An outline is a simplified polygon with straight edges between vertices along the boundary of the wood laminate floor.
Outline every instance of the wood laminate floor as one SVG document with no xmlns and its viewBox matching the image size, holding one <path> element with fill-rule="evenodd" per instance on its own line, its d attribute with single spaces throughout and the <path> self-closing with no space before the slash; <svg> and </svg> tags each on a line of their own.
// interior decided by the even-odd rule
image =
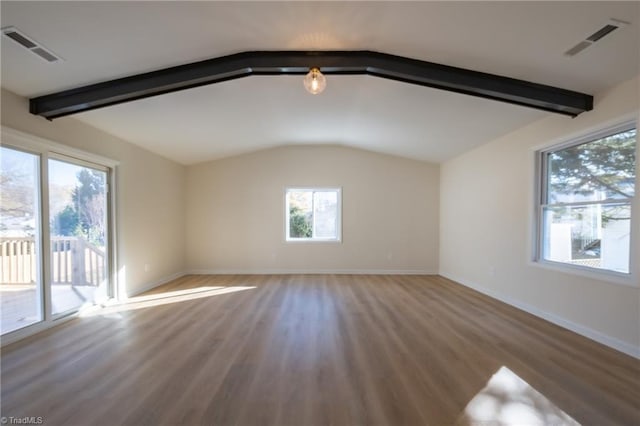
<svg viewBox="0 0 640 426">
<path fill-rule="evenodd" d="M 2 417 L 41 416 L 45 425 L 199 425 L 358 425 L 547 424 L 640 425 L 640 365 L 639 361 L 440 277 L 432 276 L 271 275 L 267 276 L 187 276 L 152 291 L 124 305 L 108 307 L 2 349 Z"/>
</svg>

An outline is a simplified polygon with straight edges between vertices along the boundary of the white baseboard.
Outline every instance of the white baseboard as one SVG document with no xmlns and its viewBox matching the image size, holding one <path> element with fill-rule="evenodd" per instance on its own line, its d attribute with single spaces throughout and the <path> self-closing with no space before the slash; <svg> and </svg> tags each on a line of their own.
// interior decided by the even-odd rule
<svg viewBox="0 0 640 426">
<path fill-rule="evenodd" d="M 261 269 L 195 269 L 187 271 L 186 275 L 280 275 L 303 274 L 334 274 L 357 275 L 437 275 L 439 271 L 427 270 L 385 270 L 353 269 Z"/>
<path fill-rule="evenodd" d="M 129 294 L 127 294 L 127 298 L 132 297 L 139 295 L 156 287 L 160 286 L 169 282 L 187 275 L 187 272 L 181 271 L 154 281 L 150 282 L 144 284 L 133 292 Z"/>
<path fill-rule="evenodd" d="M 640 348 L 585 326 L 581 325 L 549 312 L 544 311 L 536 307 L 511 298 L 490 290 L 475 283 L 448 273 L 440 272 L 440 275 L 451 280 L 473 289 L 495 299 L 508 304 L 564 328 L 619 351 L 636 358 L 640 360 Z"/>
</svg>

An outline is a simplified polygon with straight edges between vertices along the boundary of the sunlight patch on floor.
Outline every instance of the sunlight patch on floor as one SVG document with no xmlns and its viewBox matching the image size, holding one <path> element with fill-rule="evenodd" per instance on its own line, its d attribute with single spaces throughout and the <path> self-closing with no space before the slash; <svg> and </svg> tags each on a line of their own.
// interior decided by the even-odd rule
<svg viewBox="0 0 640 426">
<path fill-rule="evenodd" d="M 557 425 L 578 425 L 580 424 L 563 411 L 508 368 L 503 366 L 493 375 L 486 385 L 467 405 L 462 416 L 458 421 L 457 425 L 481 425 L 485 426 L 520 425 L 534 426 Z"/>
<path fill-rule="evenodd" d="M 101 316 L 115 318 L 117 313 L 181 302 L 249 290 L 257 288 L 254 286 L 234 286 L 230 287 L 203 287 L 152 294 L 137 296 L 129 298 L 122 302 L 117 302 L 114 304 L 107 304 L 85 310 L 80 313 L 80 317 L 84 317 Z"/>
</svg>

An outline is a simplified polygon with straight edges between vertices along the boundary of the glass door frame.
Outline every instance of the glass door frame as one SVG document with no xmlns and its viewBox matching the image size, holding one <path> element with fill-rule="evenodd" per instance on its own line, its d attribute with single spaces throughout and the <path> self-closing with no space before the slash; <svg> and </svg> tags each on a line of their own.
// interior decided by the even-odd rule
<svg viewBox="0 0 640 426">
<path fill-rule="evenodd" d="M 106 262 L 105 267 L 108 272 L 107 277 L 107 298 L 110 299 L 114 297 L 114 292 L 111 278 L 113 269 L 111 262 L 111 220 L 112 215 L 110 207 L 111 189 L 111 169 L 105 166 L 66 155 L 51 151 L 46 154 L 46 178 L 47 192 L 46 197 L 47 203 L 42 206 L 46 208 L 47 219 L 46 224 L 46 235 L 43 231 L 43 238 L 48 246 L 43 252 L 48 254 L 43 261 L 45 264 L 44 271 L 45 285 L 46 289 L 45 294 L 45 305 L 46 312 L 53 321 L 76 313 L 84 308 L 73 308 L 53 314 L 53 299 L 52 293 L 53 277 L 53 271 L 51 263 L 51 232 L 49 211 L 50 195 L 48 192 L 49 186 L 49 160 L 54 160 L 70 164 L 100 171 L 106 173 L 106 218 L 105 225 L 106 229 L 105 236 L 105 247 Z M 45 227 L 44 219 L 42 227 Z M 42 185 L 45 184 L 43 179 Z"/>
<path fill-rule="evenodd" d="M 42 208 L 43 204 L 42 183 L 42 157 L 41 153 L 27 148 L 1 142 L 0 145 L 4 148 L 22 153 L 31 155 L 37 158 L 37 167 L 35 170 L 35 181 L 38 187 L 34 189 L 35 194 L 34 198 L 35 222 L 35 234 L 34 239 L 35 243 L 36 265 L 36 280 L 37 308 L 39 320 L 20 328 L 8 332 L 2 335 L 3 341 L 5 336 L 9 336 L 13 334 L 45 322 L 47 310 L 45 304 L 46 299 L 45 295 L 44 274 L 44 265 L 43 261 L 45 252 L 43 249 L 43 212 Z"/>
<path fill-rule="evenodd" d="M 39 241 L 37 273 L 40 281 L 40 297 L 41 321 L 7 333 L 0 337 L 0 346 L 14 342 L 44 330 L 79 315 L 82 309 L 52 314 L 51 293 L 51 252 L 49 214 L 49 188 L 48 159 L 54 159 L 107 172 L 107 194 L 106 201 L 107 215 L 106 224 L 107 230 L 106 241 L 107 293 L 110 300 L 119 297 L 117 280 L 118 276 L 116 271 L 117 261 L 116 237 L 117 233 L 116 220 L 116 206 L 115 185 L 118 162 L 112 159 L 80 150 L 4 126 L 0 126 L 1 139 L 0 145 L 9 148 L 39 156 L 38 182 L 40 186 L 38 201 L 39 215 Z"/>
</svg>

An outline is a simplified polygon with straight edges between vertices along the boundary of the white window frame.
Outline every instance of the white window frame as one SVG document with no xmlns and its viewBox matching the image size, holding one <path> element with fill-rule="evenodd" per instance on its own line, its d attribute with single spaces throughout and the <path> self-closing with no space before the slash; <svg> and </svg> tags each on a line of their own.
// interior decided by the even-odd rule
<svg viewBox="0 0 640 426">
<path fill-rule="evenodd" d="M 557 143 L 536 152 L 536 219 L 535 246 L 534 263 L 548 269 L 564 272 L 604 281 L 636 287 L 640 286 L 636 281 L 640 268 L 632 262 L 638 255 L 638 237 L 637 228 L 640 221 L 638 215 L 638 198 L 637 193 L 639 180 L 640 159 L 638 155 L 640 144 L 636 138 L 636 172 L 634 196 L 629 201 L 613 200 L 606 200 L 595 202 L 562 203 L 552 204 L 547 204 L 548 155 L 554 152 L 592 142 L 619 133 L 638 128 L 635 120 L 628 120 L 620 124 L 614 125 Z M 628 273 L 544 259 L 544 208 L 551 205 L 561 205 L 565 206 L 595 204 L 608 204 L 606 203 L 628 204 L 631 210 L 629 268 Z"/>
<path fill-rule="evenodd" d="M 62 144 L 26 133 L 4 126 L 0 126 L 1 139 L 0 144 L 6 147 L 38 155 L 40 165 L 39 176 L 41 188 L 39 201 L 40 215 L 44 218 L 49 218 L 48 169 L 48 159 L 56 159 L 107 171 L 109 223 L 108 221 L 109 234 L 107 243 L 108 251 L 108 266 L 110 271 L 109 284 L 109 297 L 116 300 L 121 296 L 118 291 L 117 272 L 118 258 L 117 245 L 116 202 L 115 185 L 118 162 L 109 158 L 87 152 Z M 44 235 L 49 235 L 49 225 L 48 220 L 41 220 L 40 227 L 40 249 L 38 254 L 40 258 L 37 271 L 42 286 L 40 308 L 43 315 L 41 321 L 2 335 L 0 346 L 9 344 L 45 330 L 65 321 L 79 316 L 82 309 L 71 312 L 51 314 L 51 298 L 49 282 L 50 276 L 50 258 L 43 253 L 50 253 L 49 239 Z"/>
<path fill-rule="evenodd" d="M 338 187 L 286 187 L 284 191 L 284 218 L 285 216 L 284 226 L 285 242 L 327 242 L 340 243 L 342 240 L 342 188 Z M 288 192 L 335 192 L 337 195 L 336 230 L 336 238 L 321 238 L 317 237 L 303 238 L 296 238 L 290 237 L 290 210 Z M 314 198 L 312 195 L 312 203 Z"/>
</svg>

